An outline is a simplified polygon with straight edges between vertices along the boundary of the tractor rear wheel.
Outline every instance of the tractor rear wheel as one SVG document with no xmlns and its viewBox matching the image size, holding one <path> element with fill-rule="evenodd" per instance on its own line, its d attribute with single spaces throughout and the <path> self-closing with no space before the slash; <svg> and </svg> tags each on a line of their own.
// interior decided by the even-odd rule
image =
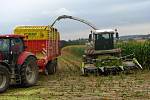
<svg viewBox="0 0 150 100">
<path fill-rule="evenodd" d="M 9 72 L 7 68 L 1 65 L 0 66 L 0 93 L 1 93 L 7 90 L 9 86 L 10 81 L 10 77 Z"/>
<path fill-rule="evenodd" d="M 33 56 L 29 56 L 25 61 L 21 67 L 21 85 L 24 86 L 28 86 L 26 87 L 31 86 L 35 84 L 36 84 L 36 83 L 38 79 L 39 72 L 38 67 L 36 62 L 36 58 Z"/>
<path fill-rule="evenodd" d="M 48 74 L 52 74 L 56 73 L 57 67 L 57 59 L 53 60 L 47 63 L 49 64 L 46 65 L 46 69 L 45 69 Z"/>
</svg>

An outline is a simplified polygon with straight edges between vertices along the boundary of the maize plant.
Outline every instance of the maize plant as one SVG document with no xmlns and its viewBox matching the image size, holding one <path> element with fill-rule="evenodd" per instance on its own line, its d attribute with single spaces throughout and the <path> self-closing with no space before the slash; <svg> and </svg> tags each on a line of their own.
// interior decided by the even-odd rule
<svg viewBox="0 0 150 100">
<path fill-rule="evenodd" d="M 150 41 L 148 40 L 144 42 L 131 41 L 118 43 L 117 46 L 118 47 L 122 49 L 122 55 L 128 55 L 133 53 L 139 62 L 141 65 L 142 63 L 143 68 L 144 66 L 145 68 L 150 66 Z"/>
</svg>

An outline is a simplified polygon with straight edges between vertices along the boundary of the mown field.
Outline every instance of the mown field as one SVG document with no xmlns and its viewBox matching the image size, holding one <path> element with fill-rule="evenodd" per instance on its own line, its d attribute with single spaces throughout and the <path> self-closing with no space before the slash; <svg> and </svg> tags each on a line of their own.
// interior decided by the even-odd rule
<svg viewBox="0 0 150 100">
<path fill-rule="evenodd" d="M 128 75 L 122 74 L 114 76 L 97 76 L 91 75 L 87 77 L 81 76 L 80 68 L 81 62 L 81 54 L 82 56 L 84 46 L 78 45 L 76 46 L 69 46 L 62 49 L 62 55 L 58 60 L 59 64 L 57 73 L 55 75 L 51 75 L 47 76 L 40 74 L 40 79 L 36 86 L 31 87 L 27 88 L 22 88 L 14 86 L 11 86 L 8 91 L 2 94 L 0 94 L 0 100 L 97 100 L 104 99 L 102 100 L 117 99 L 119 100 L 124 99 L 128 99 L 132 100 L 135 99 L 142 100 L 146 100 L 150 99 L 150 74 L 149 70 L 137 71 L 135 73 L 129 74 Z"/>
</svg>

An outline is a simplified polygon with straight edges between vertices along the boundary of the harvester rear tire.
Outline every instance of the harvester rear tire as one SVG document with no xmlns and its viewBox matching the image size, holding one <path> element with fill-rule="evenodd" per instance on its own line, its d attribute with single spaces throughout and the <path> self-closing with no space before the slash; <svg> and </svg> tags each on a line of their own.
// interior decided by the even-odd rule
<svg viewBox="0 0 150 100">
<path fill-rule="evenodd" d="M 0 93 L 4 92 L 8 89 L 10 82 L 10 76 L 9 72 L 7 68 L 1 65 L 0 66 Z"/>
<path fill-rule="evenodd" d="M 52 74 L 56 73 L 57 67 L 57 59 L 53 60 L 49 62 L 48 63 L 46 66 L 46 71 L 49 73 L 47 74 Z"/>
<path fill-rule="evenodd" d="M 25 61 L 21 67 L 21 74 L 20 72 L 21 76 L 21 85 L 25 87 L 27 87 L 32 86 L 36 84 L 38 79 L 39 73 L 38 67 L 36 62 L 36 58 L 33 56 L 29 56 Z"/>
</svg>

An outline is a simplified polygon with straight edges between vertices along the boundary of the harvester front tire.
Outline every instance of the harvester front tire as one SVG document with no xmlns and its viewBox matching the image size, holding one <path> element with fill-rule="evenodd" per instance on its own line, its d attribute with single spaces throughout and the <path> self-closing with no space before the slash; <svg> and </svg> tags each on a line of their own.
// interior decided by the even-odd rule
<svg viewBox="0 0 150 100">
<path fill-rule="evenodd" d="M 9 72 L 7 68 L 1 65 L 0 66 L 0 93 L 4 92 L 8 89 L 10 81 L 10 76 Z"/>
<path fill-rule="evenodd" d="M 38 79 L 39 73 L 38 67 L 36 62 L 36 58 L 33 56 L 29 56 L 25 61 L 21 67 L 21 85 L 27 87 L 32 86 L 36 84 Z"/>
</svg>

